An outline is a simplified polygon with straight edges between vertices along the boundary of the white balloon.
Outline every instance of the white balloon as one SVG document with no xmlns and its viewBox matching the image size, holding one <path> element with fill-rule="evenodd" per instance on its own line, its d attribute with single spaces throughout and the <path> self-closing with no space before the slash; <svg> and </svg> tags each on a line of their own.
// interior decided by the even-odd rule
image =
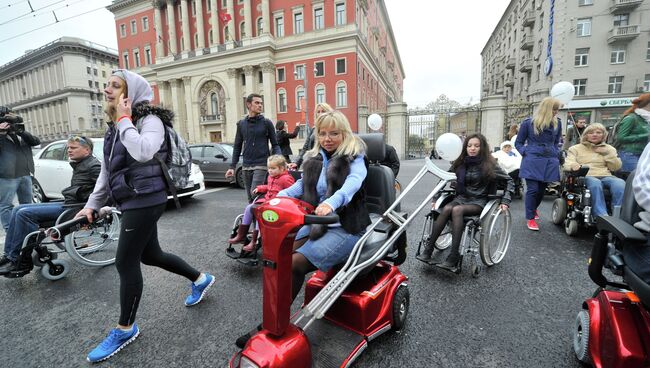
<svg viewBox="0 0 650 368">
<path fill-rule="evenodd" d="M 436 151 L 441 158 L 448 161 L 453 161 L 457 159 L 460 155 L 462 151 L 463 147 L 463 143 L 461 139 L 458 135 L 451 133 L 443 133 L 436 141 L 436 145 L 435 147 Z"/>
<path fill-rule="evenodd" d="M 382 120 L 381 116 L 375 113 L 368 116 L 368 125 L 371 129 L 376 131 L 377 130 L 381 129 L 382 125 Z"/>
<path fill-rule="evenodd" d="M 575 86 L 570 82 L 566 81 L 562 81 L 555 84 L 551 89 L 551 96 L 557 99 L 564 104 L 566 104 L 573 99 L 575 91 Z"/>
</svg>

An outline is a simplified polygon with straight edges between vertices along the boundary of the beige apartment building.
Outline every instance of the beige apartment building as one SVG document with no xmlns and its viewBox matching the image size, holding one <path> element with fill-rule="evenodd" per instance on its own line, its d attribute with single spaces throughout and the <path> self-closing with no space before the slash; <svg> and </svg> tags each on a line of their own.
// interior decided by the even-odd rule
<svg viewBox="0 0 650 368">
<path fill-rule="evenodd" d="M 548 96 L 553 85 L 561 81 L 569 81 L 575 85 L 575 98 L 566 105 L 561 113 L 564 122 L 570 121 L 577 115 L 585 116 L 591 122 L 600 122 L 610 127 L 619 120 L 633 98 L 650 90 L 650 0 L 512 0 L 497 25 L 482 51 L 482 83 L 481 87 L 482 131 L 494 147 L 502 140 L 510 124 L 519 122 L 526 116 L 530 115 L 541 99 Z"/>
<path fill-rule="evenodd" d="M 0 104 L 9 106 L 18 114 L 22 116 L 29 131 L 40 137 L 43 143 L 64 138 L 71 134 L 79 134 L 98 137 L 104 135 L 103 90 L 112 70 L 117 68 L 118 60 L 117 51 L 82 39 L 67 37 L 63 37 L 30 52 L 0 67 Z"/>
</svg>

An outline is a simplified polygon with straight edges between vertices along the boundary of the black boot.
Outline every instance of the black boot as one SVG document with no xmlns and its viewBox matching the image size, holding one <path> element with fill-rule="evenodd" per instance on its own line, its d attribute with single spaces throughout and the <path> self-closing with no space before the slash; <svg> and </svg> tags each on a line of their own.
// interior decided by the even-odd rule
<svg viewBox="0 0 650 368">
<path fill-rule="evenodd" d="M 238 338 L 237 339 L 235 343 L 238 348 L 243 349 L 248 341 L 253 335 L 262 330 L 262 324 L 259 324 L 256 328 L 256 329 L 246 333 Z"/>
<path fill-rule="evenodd" d="M 416 259 L 429 264 L 432 262 L 432 255 L 434 248 L 433 242 L 429 239 L 423 250 L 420 254 L 416 256 Z"/>
<path fill-rule="evenodd" d="M 454 273 L 459 274 L 460 270 L 459 264 L 461 259 L 459 251 L 460 244 L 457 245 L 453 244 L 451 250 L 451 252 L 443 263 L 437 265 L 438 267 Z"/>
<path fill-rule="evenodd" d="M 13 261 L 8 258 L 9 257 L 3 256 L 0 260 L 0 275 L 5 275 L 10 272 L 14 270 L 17 265 L 18 261 Z"/>
</svg>

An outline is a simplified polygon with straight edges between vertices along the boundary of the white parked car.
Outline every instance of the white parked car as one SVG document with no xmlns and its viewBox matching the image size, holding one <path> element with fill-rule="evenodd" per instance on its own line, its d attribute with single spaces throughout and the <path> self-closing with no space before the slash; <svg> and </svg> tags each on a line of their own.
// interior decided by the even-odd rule
<svg viewBox="0 0 650 368">
<path fill-rule="evenodd" d="M 35 173 L 32 179 L 33 183 L 33 202 L 38 203 L 50 200 L 63 199 L 62 190 L 70 185 L 73 170 L 69 163 L 66 146 L 68 140 L 60 140 L 49 144 L 34 155 Z M 178 197 L 188 197 L 205 190 L 204 176 L 198 165 L 192 163 L 191 173 L 189 179 L 188 187 L 182 190 L 177 193 Z M 104 142 L 103 138 L 93 138 L 93 155 L 103 162 L 103 150 Z M 173 199 L 170 195 L 169 199 Z"/>
</svg>

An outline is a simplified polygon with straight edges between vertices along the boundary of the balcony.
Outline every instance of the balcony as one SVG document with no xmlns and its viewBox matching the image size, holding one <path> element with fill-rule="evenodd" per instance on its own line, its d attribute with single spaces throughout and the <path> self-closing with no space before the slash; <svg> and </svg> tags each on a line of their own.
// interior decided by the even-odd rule
<svg viewBox="0 0 650 368">
<path fill-rule="evenodd" d="M 532 71 L 533 64 L 532 59 L 533 58 L 527 57 L 524 58 L 523 57 L 520 63 L 520 72 L 527 72 Z"/>
<path fill-rule="evenodd" d="M 223 123 L 222 119 L 220 114 L 216 115 L 204 115 L 199 119 L 201 119 L 200 124 L 203 125 L 219 124 Z"/>
<path fill-rule="evenodd" d="M 510 69 L 514 70 L 516 62 L 516 59 L 513 57 L 511 57 L 506 60 L 506 64 L 505 65 L 506 69 Z"/>
<path fill-rule="evenodd" d="M 531 27 L 531 29 L 534 25 L 536 20 L 536 16 L 533 10 L 531 9 L 525 11 L 523 17 L 522 22 L 524 27 Z"/>
<path fill-rule="evenodd" d="M 534 45 L 533 38 L 532 36 L 527 35 L 523 35 L 521 40 L 520 43 L 520 49 L 525 50 L 532 50 Z"/>
<path fill-rule="evenodd" d="M 643 1 L 644 0 L 612 0 L 612 4 L 610 7 L 610 12 L 613 13 L 617 13 L 623 11 L 628 11 L 635 8 L 640 5 Z"/>
<path fill-rule="evenodd" d="M 514 78 L 511 74 L 510 76 L 506 77 L 504 81 L 504 86 L 506 87 L 510 87 L 514 86 Z"/>
<path fill-rule="evenodd" d="M 619 26 L 615 27 L 609 31 L 608 42 L 610 44 L 621 41 L 628 41 L 633 39 L 640 35 L 640 25 L 629 25 L 627 26 Z"/>
</svg>

